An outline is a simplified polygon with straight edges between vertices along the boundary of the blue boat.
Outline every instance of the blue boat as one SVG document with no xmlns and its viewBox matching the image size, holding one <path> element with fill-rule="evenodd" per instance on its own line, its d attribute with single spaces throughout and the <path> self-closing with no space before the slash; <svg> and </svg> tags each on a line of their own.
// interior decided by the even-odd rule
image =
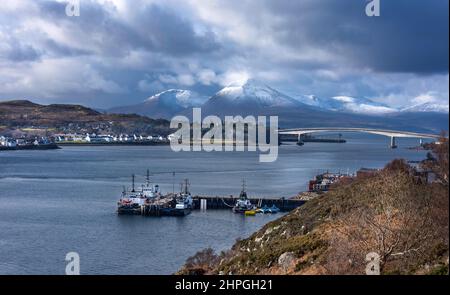
<svg viewBox="0 0 450 295">
<path fill-rule="evenodd" d="M 274 205 L 271 206 L 273 207 L 268 207 L 267 205 L 263 205 L 265 206 L 256 210 L 257 213 L 267 214 L 271 213 L 274 214 L 280 212 L 280 209 Z"/>
<path fill-rule="evenodd" d="M 270 212 L 270 213 L 274 213 L 272 214 L 280 212 L 280 209 L 274 205 L 271 205 L 273 206 L 268 209 Z"/>
<path fill-rule="evenodd" d="M 260 213 L 266 214 L 271 213 L 270 210 L 270 209 L 266 204 L 265 206 L 259 209 L 258 210 L 259 214 Z"/>
</svg>

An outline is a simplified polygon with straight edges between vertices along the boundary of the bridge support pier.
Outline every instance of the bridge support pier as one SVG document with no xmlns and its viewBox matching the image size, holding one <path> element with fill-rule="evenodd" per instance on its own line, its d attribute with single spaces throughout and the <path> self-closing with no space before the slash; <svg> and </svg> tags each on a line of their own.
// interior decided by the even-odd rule
<svg viewBox="0 0 450 295">
<path fill-rule="evenodd" d="M 302 139 L 303 139 L 303 135 L 301 134 L 299 134 L 298 137 L 297 145 L 302 146 L 304 145 L 304 143 Z"/>
<path fill-rule="evenodd" d="M 390 144 L 390 148 L 392 149 L 396 149 L 398 147 L 396 143 L 396 137 L 392 136 L 391 139 Z"/>
</svg>

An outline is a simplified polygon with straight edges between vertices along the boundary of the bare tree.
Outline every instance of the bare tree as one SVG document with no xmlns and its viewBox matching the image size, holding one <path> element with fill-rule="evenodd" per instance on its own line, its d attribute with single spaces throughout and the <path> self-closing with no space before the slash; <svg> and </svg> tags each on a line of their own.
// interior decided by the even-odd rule
<svg viewBox="0 0 450 295">
<path fill-rule="evenodd" d="M 374 179 L 370 180 L 370 186 L 363 187 L 364 191 L 353 190 L 353 194 L 358 195 L 349 197 L 355 200 L 362 199 L 363 203 L 357 204 L 345 214 L 341 214 L 333 226 L 336 232 L 335 236 L 346 250 L 352 261 L 356 270 L 361 271 L 361 265 L 367 253 L 376 252 L 380 257 L 380 270 L 384 271 L 387 263 L 396 260 L 406 264 L 410 258 L 418 258 L 428 245 L 428 241 L 432 241 L 436 234 L 434 230 L 430 204 L 428 196 L 422 192 L 403 168 L 397 171 L 387 170 L 382 172 Z M 361 198 L 361 192 L 366 196 Z"/>
<path fill-rule="evenodd" d="M 198 252 L 194 256 L 187 258 L 184 268 L 187 270 L 194 270 L 198 273 L 204 274 L 209 272 L 216 266 L 219 261 L 219 256 L 215 254 L 214 250 L 211 248 L 207 248 Z"/>
</svg>

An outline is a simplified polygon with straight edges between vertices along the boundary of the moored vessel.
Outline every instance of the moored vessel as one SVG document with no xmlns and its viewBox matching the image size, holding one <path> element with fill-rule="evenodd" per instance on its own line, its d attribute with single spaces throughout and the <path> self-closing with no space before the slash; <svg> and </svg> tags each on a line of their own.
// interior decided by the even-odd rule
<svg viewBox="0 0 450 295">
<path fill-rule="evenodd" d="M 182 190 L 180 194 L 176 199 L 175 209 L 174 212 L 176 216 L 184 216 L 190 214 L 192 209 L 193 209 L 193 199 L 189 190 L 190 183 L 189 182 L 186 178 L 182 186 Z"/>
<path fill-rule="evenodd" d="M 144 206 L 161 197 L 161 194 L 158 185 L 152 185 L 150 181 L 150 174 L 148 169 L 147 171 L 146 184 L 142 185 L 140 190 L 136 190 L 135 185 L 135 174 L 132 175 L 132 185 L 131 190 L 124 189 L 121 197 L 117 204 L 117 214 L 125 214 L 132 215 L 141 214 Z"/>
<path fill-rule="evenodd" d="M 251 202 L 248 198 L 246 191 L 245 179 L 244 181 L 243 179 L 242 189 L 239 198 L 233 208 L 233 212 L 236 213 L 244 213 L 247 211 L 255 210 L 256 208 Z"/>
</svg>

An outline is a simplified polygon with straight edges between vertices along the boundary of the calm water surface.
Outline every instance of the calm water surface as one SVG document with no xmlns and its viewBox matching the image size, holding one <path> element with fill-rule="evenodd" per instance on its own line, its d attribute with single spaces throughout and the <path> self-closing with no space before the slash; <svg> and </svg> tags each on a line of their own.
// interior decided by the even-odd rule
<svg viewBox="0 0 450 295">
<path fill-rule="evenodd" d="M 422 160 L 426 154 L 422 151 L 410 150 L 405 147 L 417 145 L 417 140 L 399 140 L 400 149 L 394 150 L 388 149 L 388 138 L 347 134 L 347 144 L 328 144 L 308 143 L 302 147 L 291 145 L 280 146 L 279 159 L 273 163 L 259 163 L 257 153 L 174 153 L 167 147 L 67 147 L 54 151 L 28 151 L 0 152 L 0 274 L 64 274 L 66 253 L 73 251 L 78 252 L 81 258 L 81 273 L 86 274 L 169 274 L 177 270 L 189 256 L 206 247 L 211 247 L 218 251 L 229 248 L 237 238 L 244 238 L 280 215 L 267 215 L 248 218 L 225 211 L 194 212 L 185 218 L 146 218 L 138 216 L 116 216 L 115 205 L 124 184 L 130 186 L 130 174 L 138 174 L 137 183 L 143 182 L 146 169 L 150 169 L 153 181 L 159 184 L 164 192 L 172 192 L 174 185 L 177 191 L 182 178 L 190 178 L 192 194 L 217 195 L 239 195 L 241 179 L 246 178 L 249 196 L 270 197 L 289 197 L 305 190 L 308 180 L 316 174 L 328 170 L 333 171 L 352 172 L 362 167 L 380 168 L 393 158 L 405 158 L 409 160 Z"/>
</svg>

